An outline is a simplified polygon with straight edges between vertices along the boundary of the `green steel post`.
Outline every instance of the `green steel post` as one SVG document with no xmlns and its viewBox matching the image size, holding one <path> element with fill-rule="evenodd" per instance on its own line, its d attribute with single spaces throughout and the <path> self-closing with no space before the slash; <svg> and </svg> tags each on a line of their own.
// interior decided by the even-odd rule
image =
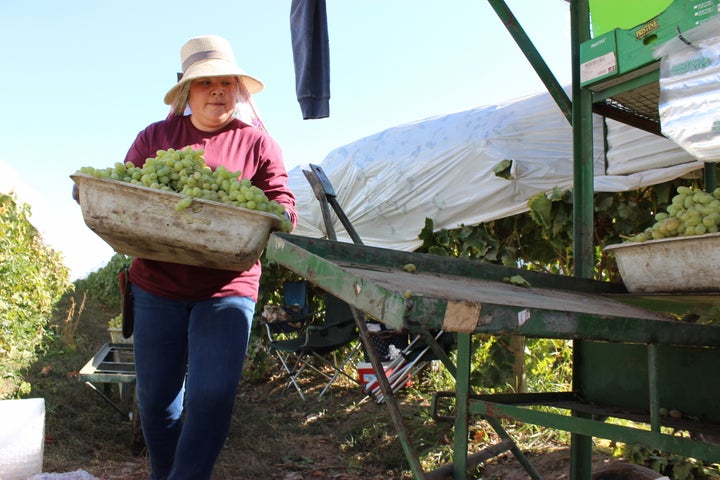
<svg viewBox="0 0 720 480">
<path fill-rule="evenodd" d="M 658 369 L 658 357 L 657 346 L 654 344 L 647 344 L 648 368 L 648 382 L 649 402 L 651 430 L 657 432 L 661 431 L 660 427 L 659 400 Z"/>
<path fill-rule="evenodd" d="M 394 397 L 392 390 L 383 367 L 370 336 L 365 320 L 365 314 L 361 311 L 353 306 L 351 310 L 357 326 L 362 344 L 368 352 L 373 369 L 376 373 L 376 379 L 380 386 L 394 426 L 398 435 L 401 445 L 408 461 L 415 480 L 426 480 L 427 477 L 420 463 L 418 454 L 412 444 L 410 436 L 402 421 L 402 415 L 398 404 Z"/>
<path fill-rule="evenodd" d="M 712 192 L 717 186 L 717 164 L 712 162 L 706 162 L 704 165 L 704 190 L 707 192 Z"/>
<path fill-rule="evenodd" d="M 593 234 L 593 193 L 594 195 L 592 97 L 590 92 L 580 87 L 580 45 L 589 38 L 589 15 L 588 0 L 572 0 L 571 5 L 571 48 L 573 87 L 573 150 L 574 156 L 573 179 L 574 271 L 575 277 L 592 278 L 594 266 Z"/>
<path fill-rule="evenodd" d="M 454 440 L 453 480 L 465 480 L 467 473 L 468 429 L 468 409 L 471 350 L 471 335 L 467 333 L 457 333 L 457 363 L 456 386 L 456 408 Z"/>
<path fill-rule="evenodd" d="M 573 112 L 572 119 L 573 143 L 573 234 L 574 276 L 584 278 L 592 278 L 594 269 L 593 228 L 593 193 L 594 188 L 593 155 L 593 137 L 592 94 L 580 87 L 580 45 L 590 37 L 588 0 L 570 0 L 571 41 L 572 83 Z M 592 472 L 592 437 L 572 433 L 571 438 L 571 449 L 570 480 L 590 480 Z M 573 361 L 574 371 L 582 360 L 574 355 Z M 574 347 L 574 353 L 578 350 L 580 340 L 576 340 Z M 576 383 L 577 378 L 573 378 L 574 388 Z"/>
</svg>

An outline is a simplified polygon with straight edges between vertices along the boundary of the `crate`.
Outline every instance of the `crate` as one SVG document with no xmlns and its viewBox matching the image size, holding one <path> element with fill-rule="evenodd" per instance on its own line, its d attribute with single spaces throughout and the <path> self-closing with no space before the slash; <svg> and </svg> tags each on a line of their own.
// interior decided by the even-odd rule
<svg viewBox="0 0 720 480">
<path fill-rule="evenodd" d="M 696 236 L 677 237 L 639 242 L 628 242 L 605 247 L 604 251 L 614 254 L 620 275 L 628 291 L 634 293 L 720 293 L 720 257 L 717 253 L 720 248 L 720 232 Z"/>
<path fill-rule="evenodd" d="M 175 207 L 182 195 L 109 179 L 101 179 L 78 173 L 70 176 L 78 186 L 80 206 L 86 225 L 112 247 L 117 253 L 154 260 L 220 269 L 240 271 L 247 270 L 258 260 L 267 243 L 271 231 L 280 229 L 281 219 L 273 214 L 242 208 L 202 199 L 193 199 L 192 205 L 178 212 Z"/>
<path fill-rule="evenodd" d="M 122 328 L 110 327 L 107 329 L 110 335 L 110 343 L 119 344 L 133 344 L 133 336 L 128 337 L 130 338 L 125 338 L 122 333 Z"/>
<path fill-rule="evenodd" d="M 125 338 L 122 333 L 122 328 L 110 327 L 108 329 L 110 336 L 110 343 L 115 344 L 128 345 L 132 346 L 134 341 L 134 336 L 131 335 L 129 338 Z M 113 352 L 113 361 L 120 363 L 134 363 L 134 355 L 132 350 L 118 350 Z"/>
</svg>

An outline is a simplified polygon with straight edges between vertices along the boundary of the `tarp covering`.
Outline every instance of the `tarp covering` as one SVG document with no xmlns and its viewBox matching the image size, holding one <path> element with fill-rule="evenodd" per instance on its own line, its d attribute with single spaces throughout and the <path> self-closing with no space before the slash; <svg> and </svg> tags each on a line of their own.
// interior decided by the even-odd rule
<svg viewBox="0 0 720 480">
<path fill-rule="evenodd" d="M 435 117 L 391 128 L 334 150 L 320 164 L 335 189 L 338 201 L 364 244 L 404 251 L 413 251 L 422 244 L 418 237 L 427 217 L 432 219 L 436 229 L 478 224 L 527 211 L 526 199 L 538 192 L 550 192 L 555 186 L 563 190 L 571 189 L 573 184 L 572 129 L 548 92 L 544 92 L 503 103 Z M 694 160 L 669 140 L 620 123 L 594 116 L 594 166 L 596 191 L 626 191 L 668 181 L 702 168 L 703 164 Z M 300 219 L 294 234 L 319 238 L 326 237 L 320 206 L 302 170 L 308 166 L 299 166 L 289 172 L 290 187 L 297 196 Z M 502 160 L 512 160 L 509 179 L 498 176 L 492 171 Z M 334 226 L 339 241 L 352 241 L 338 220 L 334 217 Z M 605 145 L 608 141 L 607 164 L 623 175 L 607 174 Z"/>
</svg>

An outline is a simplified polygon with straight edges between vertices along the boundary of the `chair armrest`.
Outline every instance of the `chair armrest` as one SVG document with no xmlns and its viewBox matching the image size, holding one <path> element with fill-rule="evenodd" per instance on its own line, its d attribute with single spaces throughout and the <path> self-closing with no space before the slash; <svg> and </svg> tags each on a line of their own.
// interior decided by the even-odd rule
<svg viewBox="0 0 720 480">
<path fill-rule="evenodd" d="M 304 313 L 297 312 L 292 306 L 264 305 L 263 312 L 259 315 L 260 323 L 268 325 L 281 325 L 296 323 L 300 322 L 305 323 L 314 317 L 314 312 Z"/>
<path fill-rule="evenodd" d="M 315 332 L 319 332 L 331 329 L 337 327 L 342 327 L 346 325 L 351 323 L 355 323 L 355 319 L 344 319 L 346 320 L 332 321 L 328 323 L 324 323 L 321 325 L 308 325 L 308 331 Z"/>
<path fill-rule="evenodd" d="M 261 316 L 259 320 L 261 324 L 279 326 L 299 323 L 303 324 L 307 324 L 309 320 L 313 319 L 314 314 L 308 314 L 300 316 L 288 318 L 283 320 L 269 320 Z"/>
</svg>

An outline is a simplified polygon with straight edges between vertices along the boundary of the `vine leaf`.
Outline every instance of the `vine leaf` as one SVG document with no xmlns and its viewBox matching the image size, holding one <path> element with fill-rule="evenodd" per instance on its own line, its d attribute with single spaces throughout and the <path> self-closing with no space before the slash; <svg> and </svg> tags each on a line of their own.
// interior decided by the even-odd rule
<svg viewBox="0 0 720 480">
<path fill-rule="evenodd" d="M 520 275 L 512 275 L 514 276 L 504 278 L 503 281 L 517 286 L 525 287 L 529 288 L 532 285 Z"/>
<path fill-rule="evenodd" d="M 513 161 L 510 159 L 505 159 L 495 164 L 492 170 L 495 175 L 502 178 L 509 180 L 513 178 L 511 169 Z"/>
<path fill-rule="evenodd" d="M 538 192 L 530 197 L 527 202 L 527 204 L 530 210 L 530 214 L 532 218 L 537 224 L 543 228 L 549 228 L 551 221 L 552 200 L 548 199 L 544 192 Z"/>
</svg>

